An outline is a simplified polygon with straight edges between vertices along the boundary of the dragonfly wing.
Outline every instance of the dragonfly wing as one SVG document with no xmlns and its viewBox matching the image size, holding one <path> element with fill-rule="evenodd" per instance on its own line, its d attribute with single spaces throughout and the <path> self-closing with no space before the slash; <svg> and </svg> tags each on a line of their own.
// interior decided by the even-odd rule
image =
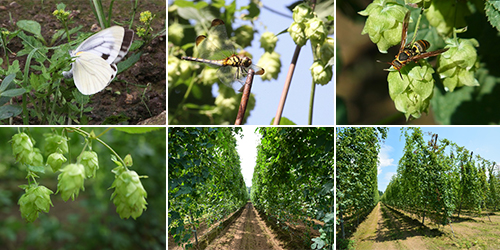
<svg viewBox="0 0 500 250">
<path fill-rule="evenodd" d="M 255 75 L 263 75 L 265 72 L 266 71 L 262 68 L 254 64 L 253 63 L 250 67 L 255 71 Z"/>
<path fill-rule="evenodd" d="M 224 66 L 219 69 L 217 73 L 219 78 L 220 79 L 222 83 L 226 84 L 228 86 L 232 86 L 232 83 L 236 80 L 237 80 L 236 76 L 238 69 L 237 67 L 229 66 Z"/>
<path fill-rule="evenodd" d="M 218 19 L 214 19 L 210 28 L 206 36 L 201 36 L 197 37 L 196 42 L 198 49 L 200 58 L 216 60 L 222 59 L 226 57 L 231 55 L 234 51 L 234 46 L 228 38 L 225 24 L 222 20 Z"/>
</svg>

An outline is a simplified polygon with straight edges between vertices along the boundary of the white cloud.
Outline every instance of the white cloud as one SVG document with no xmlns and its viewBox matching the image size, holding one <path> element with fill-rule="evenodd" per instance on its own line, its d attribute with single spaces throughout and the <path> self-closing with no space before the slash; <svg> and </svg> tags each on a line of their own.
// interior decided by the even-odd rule
<svg viewBox="0 0 500 250">
<path fill-rule="evenodd" d="M 381 147 L 378 158 L 379 162 L 378 169 L 378 174 L 381 174 L 383 168 L 385 167 L 396 166 L 394 163 L 394 159 L 392 158 L 390 158 L 389 153 L 393 151 L 393 148 L 390 146 L 385 144 L 381 146 Z"/>
<path fill-rule="evenodd" d="M 254 133 L 256 126 L 242 126 L 242 130 L 243 137 L 241 140 L 239 136 L 236 136 L 237 140 L 237 150 L 240 157 L 242 174 L 245 181 L 246 186 L 252 186 L 252 181 L 253 171 L 255 166 L 257 154 L 257 146 L 260 141 L 260 135 Z"/>
<path fill-rule="evenodd" d="M 387 172 L 386 174 L 385 172 L 384 180 L 387 180 L 389 182 L 391 180 L 392 176 L 396 175 L 398 173 L 394 172 Z"/>
</svg>

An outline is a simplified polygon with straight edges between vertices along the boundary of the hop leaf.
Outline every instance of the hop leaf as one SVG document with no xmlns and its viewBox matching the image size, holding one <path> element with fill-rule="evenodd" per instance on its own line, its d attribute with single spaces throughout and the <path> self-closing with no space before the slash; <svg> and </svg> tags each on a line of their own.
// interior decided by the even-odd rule
<svg viewBox="0 0 500 250">
<path fill-rule="evenodd" d="M 131 167 L 133 165 L 133 161 L 131 155 L 129 154 L 128 153 L 124 159 L 125 164 L 127 167 Z"/>
<path fill-rule="evenodd" d="M 92 151 L 84 151 L 78 158 L 79 162 L 84 166 L 85 170 L 85 174 L 86 178 L 89 178 L 95 176 L 96 170 L 99 169 L 98 162 L 98 157 L 96 152 Z"/>
<path fill-rule="evenodd" d="M 145 209 L 147 203 L 145 199 L 148 196 L 136 172 L 128 170 L 123 172 L 116 178 L 111 187 L 116 189 L 115 190 L 112 195 L 113 202 L 117 208 L 116 210 L 122 219 L 124 218 L 128 218 L 131 216 L 135 219 L 140 216 Z"/>
<path fill-rule="evenodd" d="M 66 201 L 71 197 L 73 201 L 76 193 L 77 197 L 80 189 L 84 190 L 84 186 L 85 170 L 83 164 L 69 164 L 60 171 L 62 172 L 58 177 L 58 188 L 57 192 L 61 191 L 61 195 L 64 201 Z"/>
<path fill-rule="evenodd" d="M 17 161 L 21 163 L 27 164 L 31 164 L 33 160 L 31 156 L 32 156 L 33 148 L 33 144 L 29 136 L 25 133 L 18 133 L 13 136 L 11 140 L 13 152 Z"/>
<path fill-rule="evenodd" d="M 54 192 L 49 189 L 43 186 L 32 186 L 34 187 L 29 187 L 25 190 L 25 194 L 22 195 L 18 202 L 20 206 L 20 210 L 22 217 L 26 219 L 27 222 L 32 222 L 38 218 L 38 213 L 41 211 L 48 213 L 51 205 L 52 207 L 53 205 L 49 196 Z"/>
</svg>

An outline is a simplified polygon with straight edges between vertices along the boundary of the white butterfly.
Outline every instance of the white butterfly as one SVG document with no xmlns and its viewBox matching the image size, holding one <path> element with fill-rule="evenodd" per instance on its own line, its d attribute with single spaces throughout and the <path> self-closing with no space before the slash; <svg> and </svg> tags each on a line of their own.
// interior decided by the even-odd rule
<svg viewBox="0 0 500 250">
<path fill-rule="evenodd" d="M 63 72 L 63 76 L 67 78 L 73 77 L 75 85 L 80 92 L 85 95 L 89 95 L 94 94 L 102 90 L 113 80 L 116 75 L 117 71 L 116 63 L 120 61 L 127 53 L 132 43 L 134 33 L 133 30 L 128 29 L 118 26 L 114 26 L 103 30 L 93 35 L 81 43 L 75 51 L 70 51 L 70 55 L 76 58 L 72 65 L 72 70 Z"/>
</svg>

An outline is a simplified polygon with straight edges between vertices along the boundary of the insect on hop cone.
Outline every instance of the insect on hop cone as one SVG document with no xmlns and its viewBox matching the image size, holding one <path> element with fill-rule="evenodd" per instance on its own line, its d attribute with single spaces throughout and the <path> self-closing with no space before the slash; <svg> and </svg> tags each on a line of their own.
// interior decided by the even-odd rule
<svg viewBox="0 0 500 250">
<path fill-rule="evenodd" d="M 116 178 L 111 187 L 116 189 L 115 190 L 112 195 L 113 202 L 117 208 L 116 210 L 122 219 L 124 218 L 128 218 L 131 216 L 135 219 L 141 215 L 146 208 L 146 201 L 147 193 L 142 184 L 138 175 L 135 171 L 128 170 L 123 172 Z"/>
</svg>

